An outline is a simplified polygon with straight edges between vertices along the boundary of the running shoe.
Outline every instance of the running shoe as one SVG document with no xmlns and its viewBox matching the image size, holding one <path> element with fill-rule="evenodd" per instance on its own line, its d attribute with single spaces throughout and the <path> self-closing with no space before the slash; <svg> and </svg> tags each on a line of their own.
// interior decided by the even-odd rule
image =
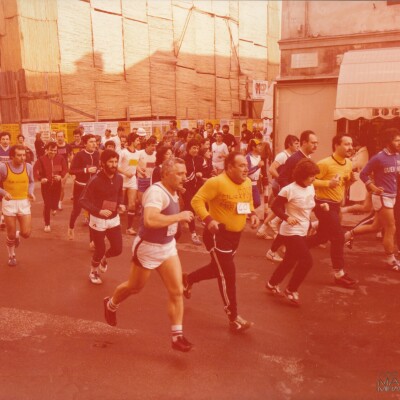
<svg viewBox="0 0 400 400">
<path fill-rule="evenodd" d="M 267 236 L 267 226 L 263 223 L 258 229 L 256 233 L 256 237 L 259 238 L 263 239 L 264 238 Z"/>
<path fill-rule="evenodd" d="M 17 265 L 16 257 L 14 256 L 10 257 L 9 256 L 8 265 L 8 266 L 13 267 Z"/>
<path fill-rule="evenodd" d="M 108 265 L 106 257 L 103 257 L 101 261 L 100 260 L 100 264 L 99 269 L 101 273 L 105 273 L 107 271 L 108 267 Z"/>
<path fill-rule="evenodd" d="M 126 234 L 133 236 L 137 235 L 137 233 L 133 228 L 129 228 L 126 230 Z"/>
<path fill-rule="evenodd" d="M 282 296 L 282 293 L 278 285 L 272 286 L 268 281 L 265 286 L 267 290 L 271 293 L 275 295 Z"/>
<path fill-rule="evenodd" d="M 116 315 L 116 311 L 112 311 L 108 308 L 108 304 L 110 300 L 110 297 L 105 297 L 103 301 L 105 319 L 108 324 L 112 326 L 116 326 L 117 324 Z"/>
<path fill-rule="evenodd" d="M 51 229 L 49 225 L 46 225 L 44 228 L 44 232 L 48 233 L 51 232 Z"/>
<path fill-rule="evenodd" d="M 277 252 L 273 252 L 269 249 L 266 254 L 267 259 L 273 262 L 281 262 L 283 261 L 283 257 L 282 259 Z"/>
<path fill-rule="evenodd" d="M 182 275 L 183 291 L 184 296 L 186 299 L 190 299 L 191 297 L 191 295 L 192 285 L 188 283 L 188 275 L 187 273 L 183 273 Z"/>
<path fill-rule="evenodd" d="M 396 271 L 400 271 L 400 262 L 399 260 L 395 258 L 395 259 L 389 262 L 390 261 L 386 261 L 386 264 L 390 266 L 392 269 L 392 270 Z"/>
<path fill-rule="evenodd" d="M 68 240 L 74 240 L 74 229 L 68 228 L 67 237 L 68 235 Z"/>
<path fill-rule="evenodd" d="M 352 288 L 357 285 L 358 281 L 352 278 L 346 273 L 342 276 L 343 277 L 337 278 L 335 276 L 334 280 L 335 284 L 346 288 Z"/>
<path fill-rule="evenodd" d="M 286 289 L 284 293 L 287 299 L 292 303 L 298 305 L 300 304 L 299 300 L 299 296 L 298 292 L 292 292 L 287 289 Z"/>
<path fill-rule="evenodd" d="M 193 348 L 193 344 L 188 341 L 184 336 L 178 336 L 175 341 L 173 340 L 171 344 L 172 348 L 172 349 L 183 352 L 187 352 L 189 351 Z"/>
<path fill-rule="evenodd" d="M 102 284 L 102 281 L 97 271 L 94 271 L 89 274 L 89 278 L 92 283 L 97 285 Z"/>
<path fill-rule="evenodd" d="M 235 320 L 229 322 L 229 324 L 231 331 L 236 332 L 242 332 L 251 328 L 254 324 L 255 323 L 251 322 L 245 320 L 241 317 L 238 315 Z"/>
<path fill-rule="evenodd" d="M 197 234 L 198 233 L 193 232 L 191 235 L 191 239 L 193 243 L 193 244 L 198 245 L 202 245 L 202 243 Z"/>
</svg>

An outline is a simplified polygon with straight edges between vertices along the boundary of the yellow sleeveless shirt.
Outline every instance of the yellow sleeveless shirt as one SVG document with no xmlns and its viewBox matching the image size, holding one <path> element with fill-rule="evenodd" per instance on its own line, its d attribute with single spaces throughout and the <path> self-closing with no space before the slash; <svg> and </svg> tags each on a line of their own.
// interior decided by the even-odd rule
<svg viewBox="0 0 400 400">
<path fill-rule="evenodd" d="M 5 163 L 7 168 L 7 177 L 3 182 L 3 186 L 4 190 L 11 194 L 13 200 L 20 200 L 27 199 L 28 197 L 29 178 L 25 164 L 22 173 L 14 173 L 11 169 L 8 163 Z"/>
</svg>

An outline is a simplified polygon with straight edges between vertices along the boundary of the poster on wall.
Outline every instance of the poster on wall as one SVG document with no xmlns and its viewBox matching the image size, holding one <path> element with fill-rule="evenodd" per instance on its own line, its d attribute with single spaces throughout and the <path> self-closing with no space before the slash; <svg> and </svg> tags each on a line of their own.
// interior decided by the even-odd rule
<svg viewBox="0 0 400 400">
<path fill-rule="evenodd" d="M 79 124 L 76 122 L 72 122 L 74 123 L 66 123 L 67 129 L 67 137 L 66 135 L 67 141 L 68 143 L 72 143 L 74 140 L 73 131 L 78 128 Z"/>
<path fill-rule="evenodd" d="M 96 123 L 92 122 L 80 122 L 79 125 L 80 126 L 84 128 L 84 133 L 82 134 L 95 134 L 95 129 L 94 124 Z"/>
<path fill-rule="evenodd" d="M 152 134 L 156 137 L 158 142 L 160 142 L 165 134 L 170 128 L 169 121 L 167 120 L 155 120 L 157 121 L 152 121 Z"/>
<path fill-rule="evenodd" d="M 34 143 L 36 138 L 36 134 L 39 133 L 41 138 L 44 142 L 48 142 L 50 139 L 51 128 L 49 123 L 29 123 L 27 124 L 22 124 L 22 133 L 24 136 L 26 145 L 32 149 L 35 153 Z"/>
<path fill-rule="evenodd" d="M 52 132 L 56 132 L 55 133 L 62 131 L 63 132 L 66 139 L 67 141 L 68 135 L 68 130 L 67 125 L 69 124 L 63 123 L 51 123 L 50 127 Z"/>
<path fill-rule="evenodd" d="M 117 130 L 119 125 L 118 124 L 120 123 L 113 121 L 110 122 L 104 121 L 100 122 L 94 122 L 94 133 L 95 135 L 99 135 L 103 138 L 105 135 L 105 130 L 110 128 L 112 135 L 117 135 Z"/>
</svg>

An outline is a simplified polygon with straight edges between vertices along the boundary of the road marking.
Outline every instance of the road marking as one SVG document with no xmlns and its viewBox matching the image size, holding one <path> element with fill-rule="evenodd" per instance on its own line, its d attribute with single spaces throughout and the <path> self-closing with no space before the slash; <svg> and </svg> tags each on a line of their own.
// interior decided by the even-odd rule
<svg viewBox="0 0 400 400">
<path fill-rule="evenodd" d="M 10 308 L 0 307 L 0 319 L 2 322 L 0 325 L 0 341 L 14 341 L 33 336 L 39 337 L 35 331 L 40 328 L 44 328 L 48 330 L 53 334 L 61 336 L 68 336 L 92 334 L 102 336 L 106 334 L 110 334 L 126 336 L 131 336 L 136 334 L 137 330 L 123 329 L 112 327 L 103 322 L 80 319 L 64 316 L 55 315 L 44 313 Z"/>
</svg>

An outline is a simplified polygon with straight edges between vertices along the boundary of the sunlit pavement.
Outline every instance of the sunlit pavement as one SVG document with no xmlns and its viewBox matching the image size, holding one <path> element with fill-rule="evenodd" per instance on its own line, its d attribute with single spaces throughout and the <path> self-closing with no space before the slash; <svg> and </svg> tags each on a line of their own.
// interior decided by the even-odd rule
<svg viewBox="0 0 400 400">
<path fill-rule="evenodd" d="M 195 350 L 186 354 L 177 353 L 170 348 L 169 323 L 166 312 L 166 292 L 156 272 L 140 295 L 128 299 L 119 309 L 117 328 L 108 327 L 103 318 L 102 299 L 128 276 L 132 237 L 124 236 L 124 251 L 122 255 L 109 261 L 109 271 L 103 275 L 104 285 L 94 286 L 88 278 L 91 253 L 86 229 L 78 219 L 75 241 L 68 241 L 66 235 L 71 202 L 65 201 L 64 210 L 52 218 L 52 233 L 43 232 L 40 199 L 34 207 L 32 238 L 23 241 L 17 251 L 18 267 L 8 267 L 4 231 L 0 231 L 0 341 L 1 351 L 0 376 L 0 399 L 257 399 L 354 399 L 395 398 L 399 391 L 378 392 L 376 383 L 390 372 L 400 372 L 399 327 L 399 302 L 400 274 L 389 270 L 382 262 L 383 249 L 372 234 L 356 241 L 352 250 L 345 250 L 349 274 L 361 281 L 354 291 L 334 286 L 330 267 L 329 248 L 313 250 L 314 266 L 300 290 L 301 307 L 294 307 L 283 298 L 270 297 L 263 287 L 275 266 L 264 257 L 270 241 L 257 239 L 250 229 L 245 230 L 236 258 L 239 313 L 256 324 L 242 336 L 230 333 L 216 281 L 208 281 L 194 286 L 191 300 L 185 300 L 185 334 L 195 345 Z M 183 267 L 188 272 L 208 262 L 208 256 L 203 247 L 193 246 L 186 231 L 179 245 Z"/>
</svg>

